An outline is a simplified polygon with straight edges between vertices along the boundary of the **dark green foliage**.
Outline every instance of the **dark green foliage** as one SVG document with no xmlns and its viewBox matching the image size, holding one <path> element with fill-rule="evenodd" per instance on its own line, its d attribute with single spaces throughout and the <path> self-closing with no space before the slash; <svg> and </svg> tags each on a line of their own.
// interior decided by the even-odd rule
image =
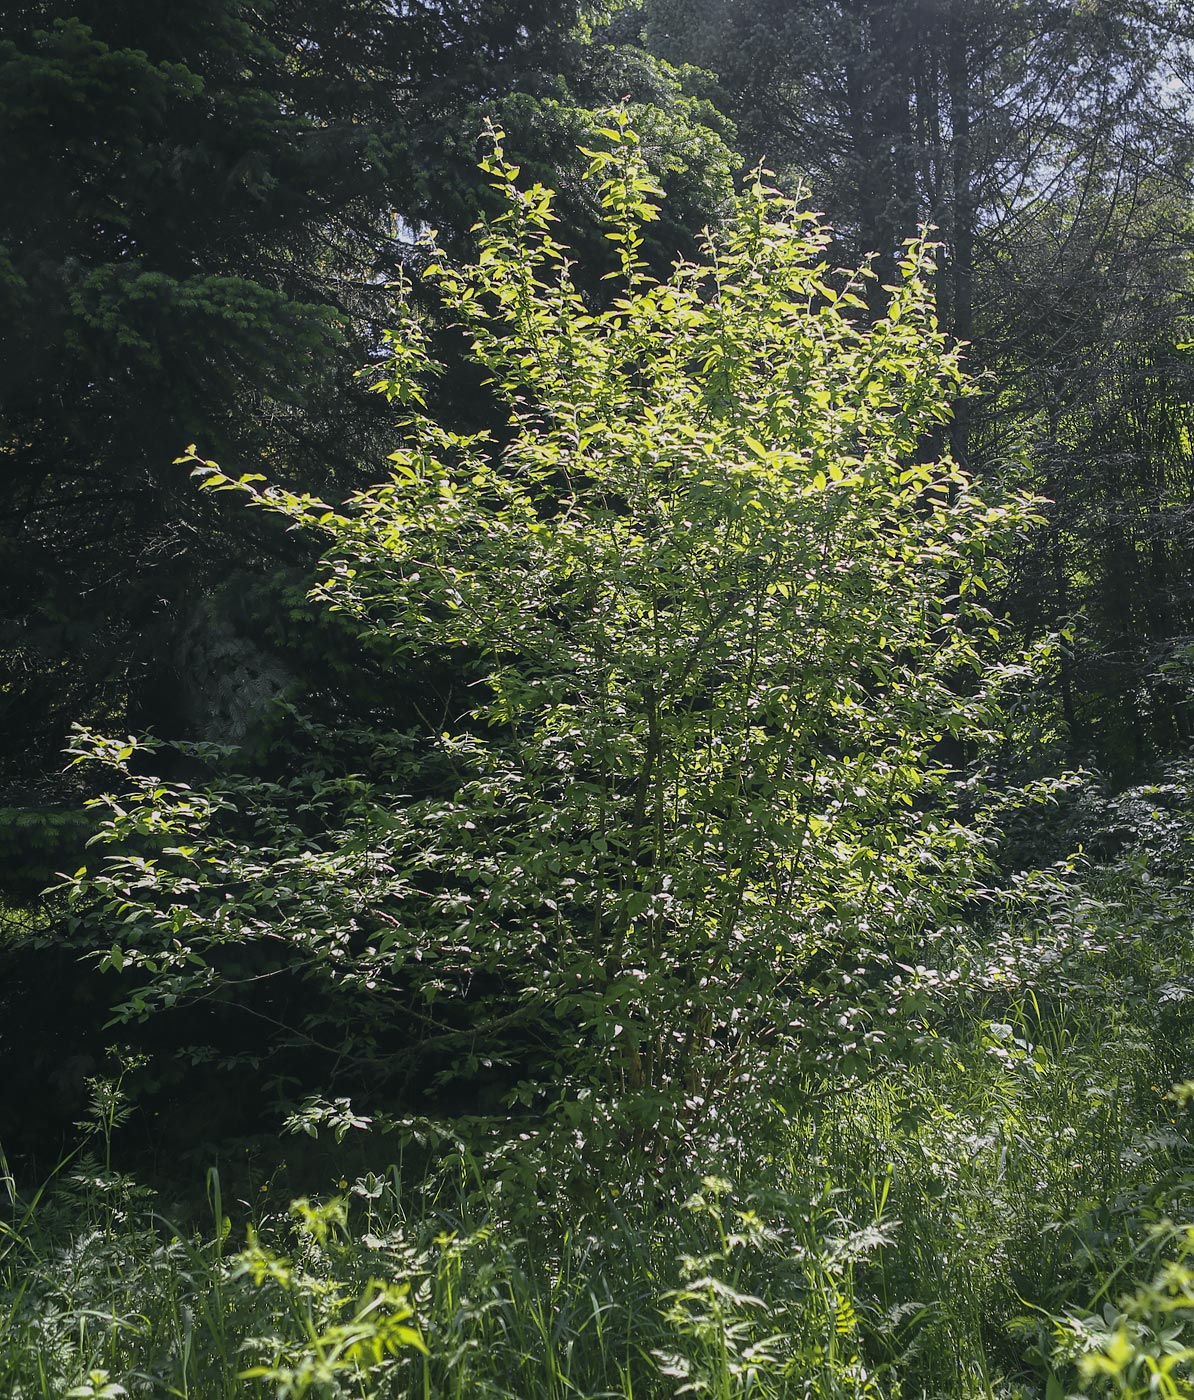
<svg viewBox="0 0 1194 1400">
<path fill-rule="evenodd" d="M 412 255 L 413 230 L 432 222 L 462 242 L 478 205 L 474 147 L 483 111 L 520 93 L 525 144 L 546 166 L 572 145 L 577 106 L 626 74 L 585 68 L 596 49 L 571 37 L 577 7 L 537 0 L 396 7 L 373 0 L 256 5 L 220 0 L 185 6 L 90 3 L 8 5 L 0 33 L 0 188 L 16 193 L 0 211 L 0 445 L 10 506 L 0 549 L 0 786 L 16 803 L 63 791 L 52 775 L 72 720 L 169 730 L 194 697 L 171 704 L 163 692 L 185 684 L 176 656 L 180 636 L 197 625 L 202 598 L 232 570 L 263 570 L 306 557 L 277 533 L 210 512 L 170 464 L 187 442 L 318 490 L 339 489 L 375 473 L 383 408 L 352 376 L 377 353 L 384 284 Z M 705 115 L 644 57 L 629 85 L 673 103 L 675 119 L 660 117 L 660 163 L 691 190 L 683 217 L 699 223 L 724 194 L 728 158 L 718 138 L 699 127 Z M 486 400 L 465 380 L 453 392 L 484 419 Z"/>
<path fill-rule="evenodd" d="M 0 446 L 14 503 L 0 549 L 0 786 L 14 804 L 64 800 L 57 759 L 73 720 L 210 737 L 220 712 L 204 713 L 194 654 L 217 652 L 220 627 L 203 598 L 233 570 L 252 591 L 251 573 L 302 562 L 304 549 L 270 531 L 208 511 L 169 464 L 187 442 L 315 489 L 336 490 L 375 474 L 382 408 L 352 376 L 377 353 L 384 281 L 414 256 L 414 229 L 436 223 L 448 244 L 465 248 L 479 198 L 474 146 L 484 110 L 502 109 L 531 164 L 579 191 L 574 139 L 593 106 L 629 90 L 637 95 L 659 174 L 676 193 L 675 216 L 654 241 L 664 265 L 727 195 L 730 158 L 711 108 L 691 94 L 692 77 L 601 45 L 602 31 L 572 32 L 573 9 L 534 2 L 394 8 L 374 2 L 249 7 L 226 1 L 193 6 L 10 6 L 0 44 L 0 182 L 22 194 L 0 213 Z M 456 414 L 485 424 L 494 408 L 476 381 L 457 370 L 441 390 Z M 592 205 L 579 198 L 565 207 L 597 269 L 604 252 Z M 291 661 L 296 686 L 324 687 L 321 661 Z"/>
<path fill-rule="evenodd" d="M 16 807 L 0 808 L 0 866 L 6 871 L 6 883 L 16 892 L 32 897 L 53 882 L 58 873 L 68 868 L 77 868 L 86 841 L 95 831 L 95 824 L 87 812 L 76 805 L 58 808 Z"/>
<path fill-rule="evenodd" d="M 1017 575 L 1013 606 L 1032 628 L 1062 622 L 1070 629 L 1058 676 L 1058 706 L 1077 752 L 1097 754 L 1118 780 L 1149 769 L 1160 755 L 1183 751 L 1191 736 L 1190 638 L 1194 633 L 1194 533 L 1193 381 L 1188 353 L 1171 345 L 1127 345 L 1091 369 L 1093 382 L 1080 400 L 1041 424 L 1040 460 L 1053 506 L 1046 529 L 1026 547 Z"/>
</svg>

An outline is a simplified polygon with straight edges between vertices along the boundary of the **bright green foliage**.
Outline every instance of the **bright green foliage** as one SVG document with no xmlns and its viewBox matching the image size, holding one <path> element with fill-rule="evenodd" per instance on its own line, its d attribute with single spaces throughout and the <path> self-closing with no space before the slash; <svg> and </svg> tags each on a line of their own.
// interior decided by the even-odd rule
<svg viewBox="0 0 1194 1400">
<path fill-rule="evenodd" d="M 1192 461 L 1188 431 L 1191 365 L 1177 348 L 1189 338 L 1191 121 L 1187 94 L 1194 69 L 1194 9 L 1169 0 L 637 0 L 645 44 L 654 51 L 713 70 L 748 160 L 764 153 L 783 179 L 803 178 L 838 233 L 838 259 L 877 250 L 883 279 L 903 231 L 923 221 L 940 230 L 938 293 L 942 325 L 970 344 L 967 367 L 990 372 L 988 397 L 957 415 L 950 434 L 953 453 L 980 474 L 1005 472 L 1010 461 L 1030 463 L 1034 488 L 1050 502 L 1049 524 L 1020 556 L 1004 607 L 1030 637 L 1068 628 L 1074 636 L 1042 698 L 1061 716 L 1072 754 L 1128 777 L 1187 743 L 1192 731 L 1181 649 L 1192 631 L 1188 591 Z"/>
<path fill-rule="evenodd" d="M 300 1400 L 306 1396 L 348 1393 L 370 1394 L 400 1353 L 412 1349 L 426 1353 L 426 1346 L 413 1322 L 409 1285 L 368 1279 L 357 1302 L 345 1297 L 344 1266 L 351 1268 L 353 1250 L 347 1236 L 347 1213 L 342 1199 L 315 1206 L 304 1200 L 293 1203 L 290 1211 L 298 1217 L 300 1241 L 310 1267 L 299 1267 L 264 1244 L 250 1228 L 248 1247 L 235 1259 L 235 1277 L 247 1277 L 258 1287 L 270 1287 L 284 1297 L 279 1330 L 297 1335 L 297 1341 L 286 1342 L 278 1338 L 258 1340 L 253 1349 L 273 1351 L 271 1361 L 245 1369 L 240 1378 L 273 1383 L 278 1400 Z"/>
<path fill-rule="evenodd" d="M 50 1400 L 99 1371 L 131 1393 L 263 1398 L 317 1368 L 367 1304 L 389 1289 L 375 1325 L 410 1305 L 427 1356 L 414 1343 L 334 1373 L 342 1393 L 359 1397 L 620 1397 L 663 1400 L 680 1392 L 771 1400 L 891 1400 L 918 1394 L 975 1400 L 1148 1395 L 1149 1359 L 1188 1395 L 1188 1240 L 1181 1226 L 1149 1228 L 1157 1219 L 1189 1220 L 1190 1112 L 1154 1076 L 1175 1009 L 1151 994 L 1189 975 L 1189 931 L 1147 918 L 1155 881 L 1118 863 L 1068 885 L 1068 907 L 1086 928 L 1086 950 L 1062 927 L 1067 995 L 1050 1007 L 1047 991 L 1058 982 L 1048 904 L 1015 941 L 1040 1002 L 1019 986 L 982 995 L 973 985 L 953 1011 L 948 1054 L 844 1095 L 828 1080 L 779 1136 L 757 1132 L 684 1174 L 676 1199 L 634 1200 L 625 1187 L 636 1166 L 620 1154 L 586 1158 L 602 1189 L 588 1208 L 549 1179 L 518 1193 L 442 1133 L 428 1144 L 438 1163 L 425 1174 L 408 1147 L 404 1167 L 362 1171 L 358 1139 L 339 1145 L 334 1166 L 298 1189 L 335 1189 L 333 1198 L 287 1205 L 272 1192 L 225 1188 L 213 1174 L 200 1230 L 182 1230 L 174 1209 L 94 1162 L 73 1162 L 45 1194 L 0 1159 L 0 1392 L 17 1400 Z M 288 1373 L 270 1382 L 239 1378 L 259 1364 Z M 1107 1350 L 1122 1330 L 1131 1351 Z M 101 1138 L 110 1109 L 95 1105 Z"/>
<path fill-rule="evenodd" d="M 835 278 L 820 260 L 827 236 L 810 215 L 755 180 L 697 264 L 657 282 L 639 258 L 655 191 L 624 113 L 614 116 L 589 157 L 620 268 L 609 309 L 594 312 L 575 290 L 544 187 L 519 188 L 497 135 L 486 167 L 508 208 L 482 232 L 477 263 L 461 270 L 433 260 L 428 273 L 512 412 L 505 439 L 452 434 L 421 408 L 432 365 L 413 317 L 391 336 L 392 360 L 377 387 L 401 408 L 404 439 L 390 480 L 334 512 L 320 502 L 197 465 L 209 488 L 242 492 L 327 539 L 317 595 L 401 675 L 444 660 L 471 683 L 429 698 L 421 731 L 344 740 L 369 769 L 337 777 L 326 759 L 284 787 L 255 783 L 206 794 L 127 775 L 135 745 L 94 741 L 88 752 L 125 773 L 129 795 L 110 799 L 101 864 L 78 881 L 75 896 L 103 922 L 107 964 L 137 978 L 125 1013 L 142 1014 L 191 995 L 232 999 L 253 974 L 303 978 L 323 990 L 286 1014 L 288 1030 L 377 1065 L 383 1044 L 424 1042 L 466 1075 L 504 1056 L 524 1067 L 519 1099 L 553 1098 L 568 1123 L 590 1123 L 604 1100 L 636 1141 L 677 1144 L 749 1093 L 789 1097 L 814 1058 L 847 1075 L 910 1029 L 891 1009 L 913 990 L 915 952 L 972 888 L 986 857 L 990 800 L 947 761 L 992 728 L 997 690 L 1021 668 L 992 666 L 984 654 L 999 633 L 983 602 L 989 552 L 1029 518 L 1029 502 L 977 486 L 947 461 L 924 461 L 924 447 L 963 390 L 956 358 L 935 328 L 924 245 L 910 244 L 885 319 L 870 325 L 859 290 L 868 273 Z"/>
<path fill-rule="evenodd" d="M 522 168 L 524 183 L 539 180 L 555 190 L 554 208 L 576 264 L 575 273 L 585 295 L 595 293 L 601 276 L 612 264 L 590 185 L 584 178 L 587 163 L 582 150 L 615 95 L 621 98 L 649 165 L 666 192 L 658 219 L 646 233 L 646 256 L 653 269 L 666 271 L 678 255 L 694 255 L 701 228 L 727 210 L 742 162 L 734 149 L 734 127 L 709 98 L 710 75 L 686 65 L 674 66 L 627 41 L 616 20 L 593 33 L 567 82 L 562 79 L 542 94 L 520 90 L 494 105 L 493 117 L 506 133 L 506 146 Z M 473 218 L 478 196 L 475 167 L 470 167 L 467 193 Z M 488 199 L 495 213 L 501 210 L 500 195 L 492 191 Z"/>
<path fill-rule="evenodd" d="M 1129 1400 L 1158 1397 L 1162 1400 L 1187 1400 L 1191 1393 L 1190 1369 L 1194 1356 L 1189 1327 L 1194 1318 L 1194 1271 L 1189 1264 L 1194 1253 L 1194 1226 L 1177 1227 L 1168 1221 L 1154 1227 L 1137 1252 L 1143 1254 L 1150 1250 L 1159 1256 L 1160 1270 L 1132 1293 L 1103 1302 L 1100 1310 L 1074 1309 L 1052 1319 L 1053 1346 L 1049 1360 L 1060 1370 L 1075 1370 L 1088 1389 Z M 1099 1293 L 1104 1296 L 1111 1290 L 1105 1286 Z"/>
</svg>

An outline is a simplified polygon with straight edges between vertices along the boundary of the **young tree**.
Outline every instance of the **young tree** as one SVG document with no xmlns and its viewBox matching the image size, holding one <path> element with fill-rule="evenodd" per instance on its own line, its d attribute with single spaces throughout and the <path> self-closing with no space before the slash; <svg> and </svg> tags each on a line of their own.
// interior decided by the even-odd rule
<svg viewBox="0 0 1194 1400">
<path fill-rule="evenodd" d="M 829 233 L 756 177 L 697 262 L 657 280 L 640 257 L 657 190 L 622 112 L 588 154 L 619 265 L 613 301 L 596 311 L 576 289 L 545 187 L 520 188 L 498 136 L 486 165 L 506 209 L 483 229 L 474 265 L 432 260 L 427 272 L 511 412 L 502 434 L 459 435 L 426 413 L 427 337 L 411 313 L 390 337 L 391 359 L 377 386 L 401 412 L 391 479 L 338 509 L 196 460 L 207 489 L 237 492 L 326 540 L 316 595 L 397 675 L 427 677 L 423 723 L 408 732 L 328 736 L 291 782 L 230 781 L 204 792 L 136 776 L 137 742 L 86 741 L 84 755 L 113 767 L 125 790 L 106 800 L 101 862 L 76 880 L 74 898 L 128 987 L 121 1014 L 134 1019 L 197 998 L 270 1016 L 266 1058 L 305 1043 L 331 1052 L 326 1079 L 382 1086 L 419 1057 L 470 1078 L 482 1063 L 510 1061 L 514 1095 L 591 1127 L 607 1110 L 636 1142 L 674 1140 L 718 1120 L 749 1087 L 787 1098 L 818 1062 L 840 1079 L 908 1025 L 889 1013 L 915 980 L 914 955 L 970 889 L 985 860 L 993 798 L 943 761 L 944 741 L 980 744 L 997 723 L 997 691 L 1021 669 L 989 658 L 1000 632 L 982 600 L 1003 542 L 1031 516 L 1031 503 L 918 451 L 963 391 L 957 356 L 936 327 L 925 244 L 908 244 L 883 319 L 866 314 L 867 270 L 835 282 L 823 259 Z"/>
</svg>

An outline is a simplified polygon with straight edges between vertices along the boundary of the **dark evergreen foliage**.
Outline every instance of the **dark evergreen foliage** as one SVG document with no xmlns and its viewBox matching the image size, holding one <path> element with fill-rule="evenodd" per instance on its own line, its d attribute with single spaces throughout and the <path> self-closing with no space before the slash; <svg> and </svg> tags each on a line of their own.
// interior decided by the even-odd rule
<svg viewBox="0 0 1194 1400">
<path fill-rule="evenodd" d="M 414 222 L 466 216 L 441 166 L 476 120 L 474 107 L 558 67 L 558 42 L 573 17 L 568 6 L 535 1 L 398 7 L 373 1 L 254 5 L 228 0 L 186 5 L 81 3 L 8 5 L 0 35 L 0 261 L 0 441 L 10 505 L 0 553 L 0 779 L 16 802 L 35 800 L 74 720 L 87 717 L 124 726 L 170 725 L 175 645 L 199 598 L 229 570 L 278 553 L 279 544 L 204 511 L 171 459 L 191 440 L 327 490 L 359 479 L 378 414 L 351 376 L 375 349 L 386 281 L 405 257 Z"/>
</svg>

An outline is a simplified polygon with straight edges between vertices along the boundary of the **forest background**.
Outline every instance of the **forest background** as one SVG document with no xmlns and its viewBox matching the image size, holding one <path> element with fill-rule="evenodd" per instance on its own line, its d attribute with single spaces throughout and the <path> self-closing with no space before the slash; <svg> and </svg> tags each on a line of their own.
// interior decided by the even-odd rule
<svg viewBox="0 0 1194 1400">
<path fill-rule="evenodd" d="M 14 1395 L 491 1393 L 944 1394 L 1188 1393 L 1189 840 L 1194 470 L 1191 297 L 1194 23 L 1179 0 L 663 0 L 130 4 L 10 4 L 0 29 L 0 435 L 10 499 L 0 546 L 0 1134 L 8 1208 L 0 1223 L 0 1376 Z M 799 893 L 819 938 L 777 977 L 759 946 L 728 976 L 720 951 L 651 965 L 658 929 L 696 929 L 658 902 L 712 899 L 662 832 L 596 852 L 551 812 L 569 801 L 545 787 L 500 879 L 519 912 L 585 869 L 630 899 L 599 950 L 504 946 L 500 935 L 452 949 L 454 908 L 423 929 L 437 958 L 404 967 L 348 939 L 346 977 L 312 925 L 362 929 L 398 880 L 457 893 L 478 869 L 477 839 L 525 797 L 470 753 L 411 754 L 404 735 L 438 732 L 484 678 L 484 723 L 516 733 L 525 696 L 476 668 L 489 651 L 519 657 L 530 690 L 561 661 L 528 635 L 437 632 L 442 596 L 402 611 L 378 541 L 338 503 L 375 485 L 412 441 L 457 456 L 481 433 L 519 462 L 499 345 L 606 312 L 682 258 L 706 259 L 703 229 L 743 229 L 742 189 L 759 163 L 831 230 L 792 232 L 858 327 L 888 336 L 881 385 L 902 384 L 912 435 L 891 445 L 916 490 L 940 490 L 938 597 L 905 636 L 869 593 L 844 594 L 839 648 L 817 681 L 850 696 L 900 761 L 864 770 L 843 717 L 764 718 L 853 814 L 805 839 L 826 855 Z M 480 367 L 468 348 L 465 269 L 536 183 L 549 190 L 583 307 L 513 311 Z M 721 759 L 672 785 L 690 829 L 726 820 Z M 477 779 L 454 790 L 451 841 L 419 848 L 406 798 L 440 799 L 453 763 Z M 500 473 L 440 531 L 462 562 L 505 498 Z M 760 812 L 810 771 L 778 768 L 752 728 L 742 740 Z M 552 588 L 578 671 L 585 600 L 561 554 Z M 851 560 L 898 506 L 856 485 Z M 729 653 L 679 680 L 695 735 Z M 633 997 L 611 972 L 633 929 L 652 920 Z M 790 418 L 829 462 L 844 442 L 793 399 Z M 183 891 L 161 832 L 213 868 Z M 743 874 L 717 890 L 718 907 L 749 910 L 763 886 Z M 593 756 L 557 733 L 526 772 Z M 234 483 L 249 474 L 272 483 L 268 510 L 242 510 Z M 654 578 L 656 616 L 675 599 L 683 550 Z M 935 832 L 908 871 L 904 812 Z M 515 265 L 497 236 L 479 297 Z M 875 413 L 834 380 L 821 407 Z M 508 559 L 486 616 L 523 586 Z M 869 681 L 851 671 L 866 644 L 889 658 Z M 991 596 L 941 611 L 972 573 Z M 770 467 L 791 443 L 778 427 L 757 439 Z M 742 563 L 724 593 L 734 607 L 758 580 Z M 668 328 L 652 321 L 636 345 L 662 357 Z M 981 499 L 989 564 L 969 555 Z M 964 395 L 936 326 L 963 349 Z M 644 733 L 666 712 L 643 681 Z M 949 649 L 981 619 L 985 651 Z M 878 712 L 914 672 L 925 688 Z M 632 515 L 633 481 L 604 487 Z"/>
</svg>

